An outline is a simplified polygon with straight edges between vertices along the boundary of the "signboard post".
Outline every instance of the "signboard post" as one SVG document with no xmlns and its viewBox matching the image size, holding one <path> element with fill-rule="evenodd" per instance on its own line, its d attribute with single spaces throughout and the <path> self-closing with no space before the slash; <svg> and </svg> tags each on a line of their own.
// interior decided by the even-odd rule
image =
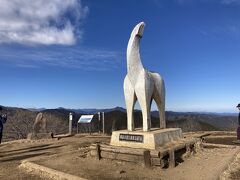
<svg viewBox="0 0 240 180">
<path fill-rule="evenodd" d="M 72 132 L 72 123 L 73 117 L 73 113 L 70 112 L 69 115 L 69 133 L 71 136 Z"/>
<path fill-rule="evenodd" d="M 99 111 L 98 113 L 98 120 L 99 120 L 98 124 L 99 134 L 101 133 L 100 126 L 101 117 L 101 113 Z"/>
<path fill-rule="evenodd" d="M 104 112 L 102 112 L 102 116 L 103 120 L 102 118 L 103 122 L 103 134 L 105 134 L 105 119 Z"/>
</svg>

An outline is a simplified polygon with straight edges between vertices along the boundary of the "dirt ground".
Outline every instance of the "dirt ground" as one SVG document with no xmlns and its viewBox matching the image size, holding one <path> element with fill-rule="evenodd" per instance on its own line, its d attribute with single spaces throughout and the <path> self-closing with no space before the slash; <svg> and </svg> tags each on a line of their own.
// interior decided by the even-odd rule
<svg viewBox="0 0 240 180">
<path fill-rule="evenodd" d="M 89 156 L 88 153 L 90 144 L 98 142 L 108 143 L 111 137 L 80 135 L 56 140 L 50 140 L 32 141 L 22 140 L 6 143 L 0 145 L 0 180 L 31 179 L 29 180 L 42 179 L 39 176 L 32 173 L 27 173 L 22 169 L 18 167 L 22 160 L 30 159 L 35 163 L 74 175 L 75 175 L 89 179 L 171 179 L 177 180 L 200 179 L 217 179 L 222 172 L 227 169 L 229 164 L 233 161 L 239 151 L 240 146 L 233 147 L 233 146 L 218 148 L 205 148 L 187 159 L 174 168 L 162 169 L 160 167 L 146 168 L 141 164 L 108 160 L 104 159 L 99 161 Z M 215 136 L 215 139 L 211 137 L 205 139 L 210 139 L 211 143 L 218 143 L 227 144 L 235 136 L 226 135 L 225 141 L 222 135 L 218 135 L 222 137 Z M 235 178 L 237 173 L 239 173 L 240 171 L 235 171 Z M 240 170 L 240 163 L 234 166 L 239 166 Z"/>
<path fill-rule="evenodd" d="M 211 149 L 206 149 L 189 158 L 175 168 L 162 169 L 159 167 L 150 168 L 150 169 L 144 167 L 144 165 L 125 162 L 121 162 L 109 160 L 97 160 L 93 158 L 89 157 L 85 154 L 86 150 L 81 152 L 77 152 L 69 154 L 64 155 L 64 158 L 56 156 L 57 157 L 48 158 L 47 160 L 37 161 L 37 163 L 46 166 L 69 173 L 75 175 L 89 179 L 144 179 L 170 179 L 174 180 L 187 179 L 205 179 L 203 180 L 217 179 L 219 175 L 222 171 L 226 169 L 227 165 L 233 160 L 233 156 L 239 151 L 239 148 L 209 148 Z"/>
<path fill-rule="evenodd" d="M 31 159 L 38 159 L 50 156 L 78 150 L 79 148 L 88 146 L 93 143 L 100 142 L 108 142 L 110 138 L 108 137 L 100 137 L 102 138 L 97 137 L 77 136 L 65 138 L 58 140 L 49 140 L 31 141 L 23 140 L 15 141 L 4 143 L 0 145 L 0 180 L 39 180 L 44 179 L 36 175 L 27 173 L 22 169 L 18 167 L 21 163 L 22 160 Z"/>
</svg>

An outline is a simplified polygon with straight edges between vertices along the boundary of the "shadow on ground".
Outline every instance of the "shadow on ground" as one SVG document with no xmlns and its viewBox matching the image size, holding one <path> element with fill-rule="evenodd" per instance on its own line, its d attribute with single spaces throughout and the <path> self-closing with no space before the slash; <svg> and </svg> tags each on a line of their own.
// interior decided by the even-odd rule
<svg viewBox="0 0 240 180">
<path fill-rule="evenodd" d="M 43 144 L 45 145 L 33 146 L 25 148 L 16 149 L 7 151 L 4 151 L 0 152 L 0 162 L 17 161 L 25 159 L 34 157 L 39 156 L 50 154 L 53 152 L 51 150 L 55 151 L 54 150 L 54 149 L 59 148 L 64 146 L 66 145 L 59 145 L 51 146 L 51 144 Z"/>
</svg>

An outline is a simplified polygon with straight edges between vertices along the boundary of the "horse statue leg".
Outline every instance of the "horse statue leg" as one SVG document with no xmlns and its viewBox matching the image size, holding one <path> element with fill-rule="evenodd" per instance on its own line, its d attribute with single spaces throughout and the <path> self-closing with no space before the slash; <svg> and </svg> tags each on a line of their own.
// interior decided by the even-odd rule
<svg viewBox="0 0 240 180">
<path fill-rule="evenodd" d="M 126 105 L 127 115 L 127 127 L 129 131 L 134 131 L 135 127 L 134 122 L 134 106 L 136 102 L 136 96 L 134 90 L 134 88 L 133 88 L 131 83 L 128 77 L 129 76 L 126 76 L 124 82 L 124 92 Z"/>
</svg>

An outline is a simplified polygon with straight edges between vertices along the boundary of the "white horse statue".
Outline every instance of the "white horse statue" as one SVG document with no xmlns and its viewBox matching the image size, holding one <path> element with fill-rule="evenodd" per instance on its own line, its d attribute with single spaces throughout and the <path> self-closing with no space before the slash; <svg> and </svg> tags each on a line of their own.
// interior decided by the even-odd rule
<svg viewBox="0 0 240 180">
<path fill-rule="evenodd" d="M 165 88 L 164 81 L 161 76 L 157 73 L 150 72 L 145 69 L 144 68 L 141 62 L 140 54 L 139 49 L 140 40 L 143 35 L 145 24 L 146 23 L 142 22 L 137 24 L 133 30 L 130 37 L 127 48 L 127 74 L 124 81 L 124 92 L 127 112 L 127 116 L 128 122 L 127 126 L 129 131 L 133 131 L 135 127 L 134 126 L 134 107 L 137 100 L 138 100 L 142 111 L 143 121 L 143 131 L 149 131 L 151 128 L 151 109 L 152 99 L 156 102 L 159 112 L 160 122 L 160 128 L 166 128 L 165 115 Z"/>
</svg>

